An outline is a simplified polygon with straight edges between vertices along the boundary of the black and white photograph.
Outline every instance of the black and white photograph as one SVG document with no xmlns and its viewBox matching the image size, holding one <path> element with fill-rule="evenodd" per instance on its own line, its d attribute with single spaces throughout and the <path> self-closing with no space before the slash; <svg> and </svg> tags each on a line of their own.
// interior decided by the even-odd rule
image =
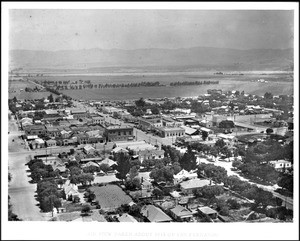
<svg viewBox="0 0 300 241">
<path fill-rule="evenodd" d="M 299 29 L 299 3 L 295 2 L 212 2 L 110 2 L 36 2 L 1 2 L 1 173 L 2 239 L 28 240 L 59 239 L 111 239 L 135 240 L 139 239 L 200 240 L 299 239 Z"/>
</svg>

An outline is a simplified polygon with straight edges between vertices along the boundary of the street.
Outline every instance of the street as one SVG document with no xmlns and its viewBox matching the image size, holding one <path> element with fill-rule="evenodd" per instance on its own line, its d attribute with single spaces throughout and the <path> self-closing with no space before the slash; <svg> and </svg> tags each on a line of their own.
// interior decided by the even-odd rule
<svg viewBox="0 0 300 241">
<path fill-rule="evenodd" d="M 14 213 L 18 215 L 19 218 L 25 221 L 41 221 L 45 220 L 45 219 L 38 206 L 37 207 L 38 202 L 36 201 L 34 197 L 36 189 L 36 184 L 30 184 L 29 182 L 32 178 L 28 177 L 29 173 L 27 172 L 28 168 L 25 164 L 28 162 L 27 155 L 25 155 L 21 152 L 15 153 L 9 153 L 9 171 L 12 175 L 12 179 L 9 184 L 8 193 L 11 198 L 12 209 Z"/>
</svg>

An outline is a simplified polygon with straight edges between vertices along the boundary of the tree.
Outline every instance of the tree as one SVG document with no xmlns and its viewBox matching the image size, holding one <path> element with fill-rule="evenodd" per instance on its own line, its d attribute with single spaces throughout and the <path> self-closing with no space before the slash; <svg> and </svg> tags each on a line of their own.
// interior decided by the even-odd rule
<svg viewBox="0 0 300 241">
<path fill-rule="evenodd" d="M 231 198 L 227 200 L 227 203 L 231 209 L 237 209 L 235 210 L 240 209 L 241 205 L 241 204 L 236 201 L 235 199 Z"/>
<path fill-rule="evenodd" d="M 273 99 L 273 97 L 272 93 L 268 92 L 267 91 L 264 95 L 264 98 L 267 99 Z"/>
<path fill-rule="evenodd" d="M 41 208 L 43 212 L 48 212 L 53 211 L 54 206 L 56 208 L 62 207 L 61 206 L 61 202 L 58 196 L 56 195 L 48 195 L 50 196 L 46 196 L 40 203 L 40 208 Z"/>
<path fill-rule="evenodd" d="M 215 147 L 219 148 L 217 149 L 222 149 L 226 144 L 223 139 L 218 139 L 215 144 Z"/>
<path fill-rule="evenodd" d="M 189 171 L 193 170 L 197 168 L 197 163 L 196 159 L 197 159 L 194 153 L 191 148 L 188 148 L 188 149 L 180 160 L 179 162 L 181 167 L 187 171 Z"/>
<path fill-rule="evenodd" d="M 135 177 L 137 177 L 139 173 L 138 171 L 138 168 L 135 166 L 134 166 L 130 168 L 129 173 L 129 178 L 131 182 Z"/>
<path fill-rule="evenodd" d="M 175 175 L 181 171 L 182 169 L 179 163 L 180 162 L 174 162 L 172 165 L 172 169 L 174 173 L 174 175 Z"/>
<path fill-rule="evenodd" d="M 130 169 L 130 156 L 128 154 L 121 152 L 122 153 L 118 153 L 115 155 L 115 159 L 118 165 L 117 164 L 116 170 L 119 172 L 116 175 L 117 178 L 123 181 L 126 179 L 126 176 Z"/>
<path fill-rule="evenodd" d="M 168 167 L 164 166 L 160 168 L 157 167 L 153 169 L 150 173 L 150 177 L 156 182 L 162 182 L 160 181 L 167 182 L 172 182 L 174 178 L 173 175 L 174 175 L 174 171 L 173 171 L 172 167 Z"/>
<path fill-rule="evenodd" d="M 103 162 L 100 166 L 100 170 L 101 170 L 106 173 L 111 169 L 109 165 L 104 163 Z"/>
<path fill-rule="evenodd" d="M 235 126 L 233 121 L 228 120 L 224 120 L 219 123 L 219 128 L 223 128 L 230 129 L 235 127 L 233 126 Z"/>
<path fill-rule="evenodd" d="M 267 128 L 266 131 L 267 134 L 269 135 L 274 132 L 272 128 Z"/>
<path fill-rule="evenodd" d="M 130 160 L 130 165 L 131 167 L 136 166 L 137 168 L 138 169 L 139 169 L 141 165 L 141 161 L 138 159 L 133 159 L 135 160 Z"/>
<path fill-rule="evenodd" d="M 277 184 L 281 187 L 291 192 L 292 194 L 293 192 L 293 175 L 291 174 L 281 174 L 280 178 L 279 179 Z"/>
<path fill-rule="evenodd" d="M 153 115 L 156 115 L 160 114 L 160 111 L 158 107 L 157 106 L 153 106 L 151 109 L 151 111 Z"/>
<path fill-rule="evenodd" d="M 89 215 L 89 214 L 91 210 L 91 208 L 89 204 L 85 204 L 85 206 L 84 204 L 81 210 L 81 213 L 85 216 Z"/>
<path fill-rule="evenodd" d="M 84 173 L 92 173 L 97 172 L 101 169 L 99 167 L 95 166 L 86 166 L 88 167 L 84 167 L 83 170 Z"/>
<path fill-rule="evenodd" d="M 85 186 L 89 183 L 90 185 L 93 180 L 94 182 L 94 176 L 92 174 L 88 173 L 83 173 L 79 175 L 78 177 L 78 181 L 81 183 L 83 183 L 81 184 Z"/>
<path fill-rule="evenodd" d="M 216 186 L 205 186 L 201 188 L 196 192 L 196 196 L 200 196 L 210 199 L 215 197 L 216 196 L 220 195 L 224 193 L 224 191 L 223 187 L 215 185 Z"/>
<path fill-rule="evenodd" d="M 15 95 L 13 98 L 13 102 L 16 103 L 17 103 L 18 100 L 17 99 Z"/>
<path fill-rule="evenodd" d="M 198 177 L 201 177 L 203 175 L 209 178 L 210 178 L 217 183 L 220 183 L 225 182 L 225 181 L 227 177 L 227 172 L 225 168 L 218 166 L 213 165 L 215 164 L 209 164 L 201 163 L 198 167 L 198 172 L 197 170 Z"/>
<path fill-rule="evenodd" d="M 135 101 L 136 106 L 139 107 L 143 108 L 144 107 L 146 103 L 143 98 L 138 99 L 140 100 Z"/>
<path fill-rule="evenodd" d="M 49 102 L 52 102 L 50 103 L 54 102 L 54 99 L 52 94 L 51 93 L 48 97 Z"/>
<path fill-rule="evenodd" d="M 69 168 L 70 172 L 70 174 L 71 176 L 76 175 L 78 175 L 82 173 L 82 171 L 79 167 L 73 166 Z"/>
<path fill-rule="evenodd" d="M 153 189 L 152 193 L 156 198 L 164 196 L 163 195 L 163 191 L 158 188 L 154 188 L 154 191 Z"/>
<path fill-rule="evenodd" d="M 243 164 L 241 161 L 235 160 L 232 162 L 232 166 L 235 168 L 239 169 Z"/>
<path fill-rule="evenodd" d="M 141 165 L 144 167 L 145 167 L 146 170 L 150 170 L 154 165 L 155 164 L 155 160 L 153 159 L 145 159 L 142 163 Z"/>
<path fill-rule="evenodd" d="M 202 131 L 202 139 L 205 141 L 206 140 L 208 136 L 208 132 L 204 131 Z"/>
</svg>

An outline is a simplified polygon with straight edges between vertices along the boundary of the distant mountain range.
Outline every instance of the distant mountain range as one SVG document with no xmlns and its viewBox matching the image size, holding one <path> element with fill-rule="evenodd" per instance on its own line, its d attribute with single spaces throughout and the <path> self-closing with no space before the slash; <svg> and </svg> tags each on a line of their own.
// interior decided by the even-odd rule
<svg viewBox="0 0 300 241">
<path fill-rule="evenodd" d="M 171 49 L 160 49 L 156 48 L 131 50 L 113 49 L 109 50 L 99 49 L 52 51 L 10 50 L 9 57 L 10 68 L 39 69 L 45 68 L 48 69 L 94 69 L 112 67 L 131 67 L 142 68 L 146 67 L 163 69 L 171 66 L 174 68 L 187 68 L 192 65 L 194 69 L 205 70 L 238 70 L 242 71 L 253 70 L 293 70 L 293 49 L 260 49 L 242 50 L 221 48 L 201 47 L 195 47 L 191 48 Z"/>
</svg>

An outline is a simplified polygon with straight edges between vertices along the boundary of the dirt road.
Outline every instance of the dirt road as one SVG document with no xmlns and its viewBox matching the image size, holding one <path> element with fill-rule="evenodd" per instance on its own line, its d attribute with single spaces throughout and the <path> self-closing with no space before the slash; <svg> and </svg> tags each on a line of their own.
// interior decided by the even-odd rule
<svg viewBox="0 0 300 241">
<path fill-rule="evenodd" d="M 10 195 L 13 212 L 18 215 L 18 217 L 25 221 L 41 221 L 45 220 L 44 215 L 40 211 L 39 207 L 37 206 L 38 202 L 36 201 L 34 197 L 36 189 L 36 184 L 30 184 L 29 182 L 31 178 L 27 176 L 30 174 L 26 172 L 29 168 L 25 165 L 27 161 L 26 158 L 28 156 L 21 153 L 9 153 L 9 170 L 12 175 L 12 179 L 9 185 L 8 194 Z"/>
</svg>

